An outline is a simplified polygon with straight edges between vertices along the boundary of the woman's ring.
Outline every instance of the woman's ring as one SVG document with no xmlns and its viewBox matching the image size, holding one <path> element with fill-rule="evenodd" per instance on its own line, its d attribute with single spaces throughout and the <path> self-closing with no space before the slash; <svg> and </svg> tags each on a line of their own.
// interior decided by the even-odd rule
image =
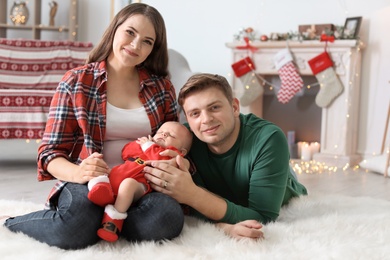
<svg viewBox="0 0 390 260">
<path fill-rule="evenodd" d="M 167 187 L 168 183 L 169 182 L 165 181 L 163 187 L 165 190 Z"/>
</svg>

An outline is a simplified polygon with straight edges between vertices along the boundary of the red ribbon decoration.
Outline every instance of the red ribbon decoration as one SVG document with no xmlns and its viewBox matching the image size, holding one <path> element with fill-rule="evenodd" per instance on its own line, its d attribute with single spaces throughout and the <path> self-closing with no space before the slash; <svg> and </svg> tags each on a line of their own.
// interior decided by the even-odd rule
<svg viewBox="0 0 390 260">
<path fill-rule="evenodd" d="M 334 42 L 335 38 L 333 35 L 329 36 L 325 34 L 321 34 L 320 41 L 323 42 L 323 41 L 328 42 Z"/>
<path fill-rule="evenodd" d="M 251 50 L 249 51 L 253 52 L 257 51 L 258 48 L 250 45 L 250 42 L 248 37 L 244 37 L 244 42 L 245 40 L 246 44 L 245 46 L 237 46 L 236 49 L 243 50 Z"/>
</svg>

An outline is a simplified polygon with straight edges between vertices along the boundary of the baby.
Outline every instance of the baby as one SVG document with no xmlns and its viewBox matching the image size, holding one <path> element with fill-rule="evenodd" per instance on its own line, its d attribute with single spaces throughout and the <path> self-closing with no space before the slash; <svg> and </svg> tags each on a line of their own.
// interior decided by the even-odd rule
<svg viewBox="0 0 390 260">
<path fill-rule="evenodd" d="M 113 167 L 108 177 L 106 176 L 100 176 L 93 179 L 88 183 L 88 198 L 94 203 L 105 208 L 105 210 L 102 222 L 102 227 L 97 231 L 98 236 L 107 241 L 112 242 L 116 241 L 123 225 L 124 219 L 127 219 L 127 211 L 132 203 L 136 201 L 145 194 L 151 191 L 151 187 L 144 177 L 143 169 L 147 160 L 169 160 L 171 157 L 159 155 L 161 152 L 167 149 L 176 151 L 180 155 L 185 156 L 188 152 L 191 146 L 192 140 L 192 135 L 186 127 L 178 122 L 171 121 L 164 123 L 153 137 L 142 137 L 137 140 L 126 144 L 122 150 L 122 156 L 124 163 Z M 165 181 L 162 187 L 166 189 L 168 183 Z"/>
</svg>

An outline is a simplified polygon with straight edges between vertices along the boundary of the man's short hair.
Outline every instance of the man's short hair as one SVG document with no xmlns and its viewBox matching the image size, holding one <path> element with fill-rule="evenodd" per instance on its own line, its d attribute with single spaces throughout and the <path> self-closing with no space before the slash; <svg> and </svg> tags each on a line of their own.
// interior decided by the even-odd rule
<svg viewBox="0 0 390 260">
<path fill-rule="evenodd" d="M 233 100 L 233 94 L 232 89 L 225 77 L 216 74 L 202 73 L 198 73 L 190 77 L 181 89 L 178 96 L 178 104 L 182 107 L 186 97 L 195 92 L 214 87 L 220 89 L 228 100 L 231 101 Z"/>
</svg>

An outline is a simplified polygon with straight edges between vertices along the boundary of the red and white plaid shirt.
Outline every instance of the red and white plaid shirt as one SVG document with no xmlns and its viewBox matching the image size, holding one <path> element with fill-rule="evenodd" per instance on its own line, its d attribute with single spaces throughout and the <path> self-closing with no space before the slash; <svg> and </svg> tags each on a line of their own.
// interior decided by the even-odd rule
<svg viewBox="0 0 390 260">
<path fill-rule="evenodd" d="M 88 64 L 66 72 L 58 86 L 51 102 L 49 114 L 43 139 L 38 151 L 38 181 L 50 180 L 55 178 L 47 170 L 47 166 L 52 159 L 59 157 L 63 157 L 76 164 L 80 163 L 91 154 L 95 152 L 101 153 L 105 134 L 107 94 L 106 90 L 107 74 L 105 61 Z M 140 86 L 139 97 L 145 108 L 151 125 L 151 135 L 155 134 L 158 128 L 166 121 L 178 121 L 178 114 L 175 90 L 169 79 L 149 74 L 145 68 L 139 68 Z M 46 207 L 56 209 L 56 199 L 65 184 L 63 181 L 58 181 L 49 195 Z"/>
</svg>

